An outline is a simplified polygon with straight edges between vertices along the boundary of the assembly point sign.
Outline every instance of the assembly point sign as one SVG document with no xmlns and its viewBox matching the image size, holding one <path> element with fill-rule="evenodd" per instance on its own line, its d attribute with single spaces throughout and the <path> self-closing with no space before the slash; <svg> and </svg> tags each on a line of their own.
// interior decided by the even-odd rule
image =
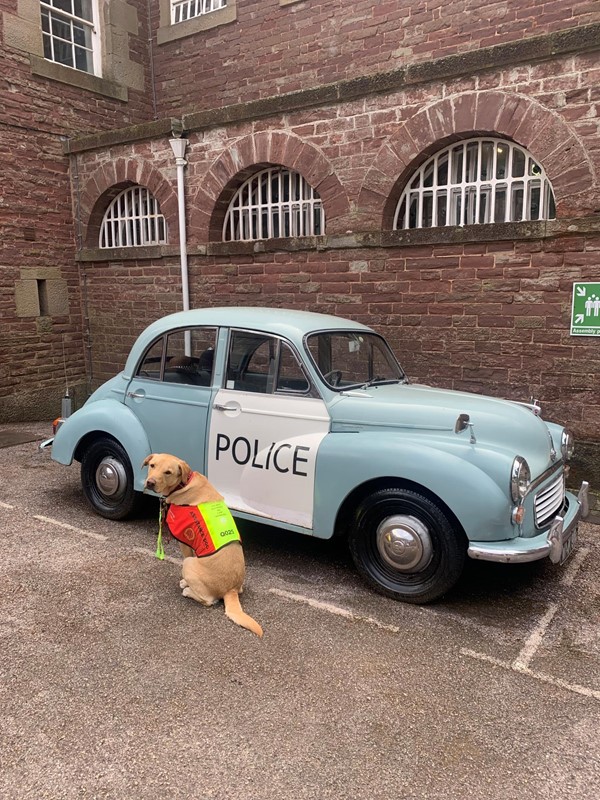
<svg viewBox="0 0 600 800">
<path fill-rule="evenodd" d="M 571 324 L 570 335 L 593 336 L 600 336 L 600 283 L 589 283 L 579 282 L 573 284 L 573 290 Z"/>
</svg>

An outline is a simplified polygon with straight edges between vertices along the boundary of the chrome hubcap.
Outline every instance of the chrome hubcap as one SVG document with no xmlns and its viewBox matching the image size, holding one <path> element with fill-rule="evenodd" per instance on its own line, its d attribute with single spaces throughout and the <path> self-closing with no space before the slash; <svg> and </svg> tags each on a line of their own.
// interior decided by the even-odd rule
<svg viewBox="0 0 600 800">
<path fill-rule="evenodd" d="M 114 500 L 118 499 L 124 495 L 127 481 L 126 473 L 123 465 L 114 457 L 108 456 L 103 459 L 98 466 L 96 472 L 96 484 L 100 492 L 105 496 Z"/>
<path fill-rule="evenodd" d="M 422 521 L 415 517 L 407 515 L 394 515 L 383 520 L 378 527 L 376 536 L 377 546 L 380 554 L 386 563 L 398 571 L 411 573 L 423 570 L 429 563 L 433 554 L 433 547 L 431 538 L 428 528 Z"/>
</svg>

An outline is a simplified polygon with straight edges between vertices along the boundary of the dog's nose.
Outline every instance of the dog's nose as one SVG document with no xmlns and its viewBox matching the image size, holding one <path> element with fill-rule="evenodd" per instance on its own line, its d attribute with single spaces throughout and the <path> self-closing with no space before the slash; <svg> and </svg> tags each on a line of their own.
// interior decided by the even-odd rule
<svg viewBox="0 0 600 800">
<path fill-rule="evenodd" d="M 153 479 L 147 479 L 145 483 L 146 488 L 153 489 L 155 486 L 155 480 Z"/>
</svg>

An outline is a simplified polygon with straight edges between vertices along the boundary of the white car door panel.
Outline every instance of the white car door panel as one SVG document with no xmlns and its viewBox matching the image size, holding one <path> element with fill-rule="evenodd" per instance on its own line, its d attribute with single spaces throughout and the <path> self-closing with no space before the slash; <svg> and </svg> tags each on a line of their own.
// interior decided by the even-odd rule
<svg viewBox="0 0 600 800">
<path fill-rule="evenodd" d="M 319 445 L 330 429 L 330 418 L 324 402 L 320 399 L 303 396 L 288 396 L 284 394 L 268 394 L 222 389 L 216 394 L 211 413 L 207 475 L 224 496 L 230 508 L 312 529 L 313 514 L 315 466 Z"/>
</svg>

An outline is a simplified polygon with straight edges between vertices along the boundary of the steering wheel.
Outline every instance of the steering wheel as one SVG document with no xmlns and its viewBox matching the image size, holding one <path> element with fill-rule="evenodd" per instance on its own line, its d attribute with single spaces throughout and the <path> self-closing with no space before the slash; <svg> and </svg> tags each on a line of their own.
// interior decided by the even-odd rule
<svg viewBox="0 0 600 800">
<path fill-rule="evenodd" d="M 324 380 L 328 382 L 331 385 L 335 387 L 339 386 L 340 381 L 343 373 L 339 370 L 332 370 L 323 375 Z"/>
</svg>

